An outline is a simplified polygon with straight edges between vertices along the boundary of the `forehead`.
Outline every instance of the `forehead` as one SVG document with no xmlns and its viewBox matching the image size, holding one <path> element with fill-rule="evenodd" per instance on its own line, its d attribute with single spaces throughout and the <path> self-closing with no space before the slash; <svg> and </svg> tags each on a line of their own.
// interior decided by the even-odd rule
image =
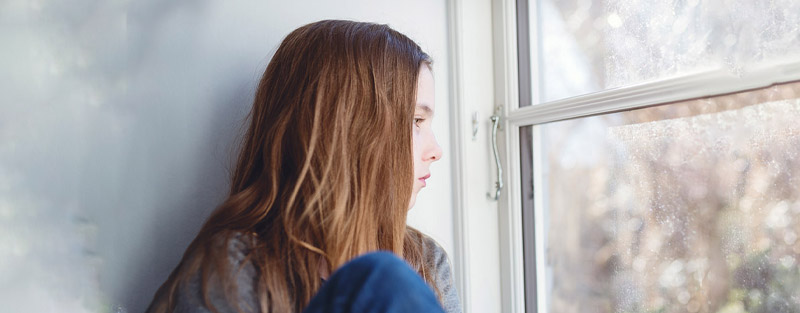
<svg viewBox="0 0 800 313">
<path fill-rule="evenodd" d="M 416 111 L 423 111 L 428 114 L 433 115 L 435 108 L 435 103 L 434 82 L 432 74 L 430 70 L 427 66 L 421 66 L 417 83 L 417 88 Z"/>
<path fill-rule="evenodd" d="M 429 115 L 433 115 L 434 114 L 434 110 L 426 103 L 417 103 L 416 107 L 416 111 Z"/>
</svg>

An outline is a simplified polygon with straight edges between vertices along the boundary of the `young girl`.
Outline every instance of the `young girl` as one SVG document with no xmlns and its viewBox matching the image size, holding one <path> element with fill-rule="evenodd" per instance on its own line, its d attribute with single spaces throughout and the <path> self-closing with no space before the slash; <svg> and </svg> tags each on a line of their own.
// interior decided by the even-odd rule
<svg viewBox="0 0 800 313">
<path fill-rule="evenodd" d="M 260 81 L 227 199 L 210 216 L 172 274 L 158 290 L 147 312 L 442 312 L 461 312 L 446 253 L 437 243 L 406 224 L 406 215 L 429 175 L 429 166 L 443 156 L 430 126 L 435 108 L 431 59 L 412 40 L 385 25 L 329 20 L 302 26 L 285 37 Z"/>
</svg>

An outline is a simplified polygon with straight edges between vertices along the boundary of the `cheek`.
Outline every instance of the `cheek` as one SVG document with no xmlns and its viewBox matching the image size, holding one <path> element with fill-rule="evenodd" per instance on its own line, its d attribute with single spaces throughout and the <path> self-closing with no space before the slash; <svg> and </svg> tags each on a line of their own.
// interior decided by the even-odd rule
<svg viewBox="0 0 800 313">
<path fill-rule="evenodd" d="M 421 152 L 421 143 L 423 138 L 421 137 L 420 132 L 416 131 L 414 131 L 412 137 L 412 149 L 414 166 L 415 172 L 420 162 L 422 150 Z"/>
<path fill-rule="evenodd" d="M 421 149 L 420 148 L 422 141 L 424 140 L 419 131 L 415 130 L 412 134 L 412 145 L 413 153 L 415 157 L 419 155 Z"/>
</svg>

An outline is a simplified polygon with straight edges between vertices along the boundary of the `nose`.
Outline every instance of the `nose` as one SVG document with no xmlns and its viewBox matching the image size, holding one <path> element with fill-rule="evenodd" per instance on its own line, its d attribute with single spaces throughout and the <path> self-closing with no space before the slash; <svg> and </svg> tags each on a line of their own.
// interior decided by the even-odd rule
<svg viewBox="0 0 800 313">
<path fill-rule="evenodd" d="M 438 143 L 435 137 L 431 136 L 431 140 L 430 141 L 431 143 L 428 149 L 426 149 L 427 151 L 425 160 L 433 162 L 441 159 L 443 155 L 443 152 L 441 147 Z"/>
</svg>

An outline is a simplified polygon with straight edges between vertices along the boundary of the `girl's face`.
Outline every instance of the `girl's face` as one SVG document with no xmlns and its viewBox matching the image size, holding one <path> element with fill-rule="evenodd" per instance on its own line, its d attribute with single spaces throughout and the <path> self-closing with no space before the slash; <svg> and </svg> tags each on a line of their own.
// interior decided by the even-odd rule
<svg viewBox="0 0 800 313">
<path fill-rule="evenodd" d="M 422 65 L 420 71 L 417 86 L 417 91 L 412 140 L 413 144 L 414 170 L 414 180 L 413 189 L 410 200 L 409 209 L 414 205 L 417 194 L 422 188 L 426 186 L 426 180 L 431 176 L 429 168 L 432 163 L 441 159 L 442 155 L 442 150 L 435 138 L 431 124 L 434 115 L 435 105 L 434 80 L 431 72 L 427 65 Z"/>
</svg>

